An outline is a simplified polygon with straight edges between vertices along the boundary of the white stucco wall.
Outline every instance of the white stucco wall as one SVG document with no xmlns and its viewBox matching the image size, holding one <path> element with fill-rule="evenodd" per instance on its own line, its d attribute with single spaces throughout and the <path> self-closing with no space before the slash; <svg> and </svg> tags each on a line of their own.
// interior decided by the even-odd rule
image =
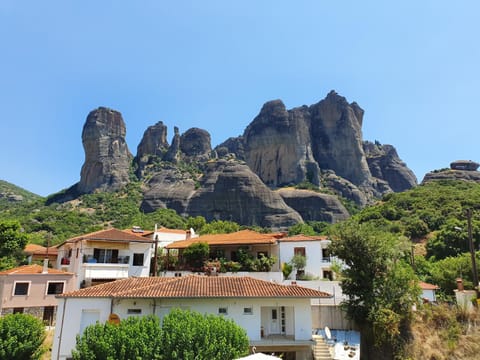
<svg viewBox="0 0 480 360">
<path fill-rule="evenodd" d="M 311 274 L 320 278 L 324 277 L 323 276 L 322 265 L 326 268 L 328 268 L 328 264 L 322 262 L 323 259 L 322 254 L 322 246 L 327 247 L 327 240 L 321 240 L 317 241 L 295 241 L 291 242 L 287 241 L 283 242 L 280 242 L 280 263 L 289 263 L 294 255 L 294 248 L 300 247 L 304 247 L 307 260 L 307 263 L 305 269 L 305 274 Z M 290 277 L 295 279 L 295 270 Z"/>
<path fill-rule="evenodd" d="M 83 311 L 99 311 L 99 322 L 105 322 L 112 311 L 122 319 L 132 316 L 142 316 L 154 314 L 161 318 L 173 308 L 189 309 L 204 314 L 217 314 L 220 307 L 227 308 L 227 314 L 222 316 L 233 320 L 246 331 L 250 341 L 261 340 L 261 331 L 262 323 L 265 328 L 269 317 L 262 315 L 268 313 L 265 309 L 285 307 L 286 311 L 286 334 L 294 334 L 295 340 L 311 340 L 312 323 L 310 299 L 210 299 L 206 298 L 201 299 L 117 299 L 112 301 L 107 298 L 88 299 L 70 298 L 65 303 L 65 299 L 60 299 L 57 314 L 57 325 L 55 331 L 52 353 L 52 359 L 64 359 L 70 355 L 72 350 L 75 346 L 76 336 L 79 332 Z M 141 309 L 141 314 L 135 315 L 129 314 L 129 309 Z M 243 309 L 252 307 L 252 314 L 245 314 Z"/>
</svg>

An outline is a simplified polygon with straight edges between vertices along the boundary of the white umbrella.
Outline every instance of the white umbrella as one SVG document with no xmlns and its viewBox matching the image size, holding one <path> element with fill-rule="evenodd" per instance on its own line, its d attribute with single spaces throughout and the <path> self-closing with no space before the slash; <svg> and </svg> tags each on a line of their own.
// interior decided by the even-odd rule
<svg viewBox="0 0 480 360">
<path fill-rule="evenodd" d="M 238 360 L 281 360 L 281 358 L 275 356 L 269 355 L 262 353 L 255 353 L 248 356 L 237 359 Z"/>
</svg>

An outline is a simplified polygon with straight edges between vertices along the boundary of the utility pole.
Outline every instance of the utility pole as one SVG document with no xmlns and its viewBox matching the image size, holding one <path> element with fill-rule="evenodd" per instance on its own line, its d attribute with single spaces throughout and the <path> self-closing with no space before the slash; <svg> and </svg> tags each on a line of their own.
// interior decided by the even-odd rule
<svg viewBox="0 0 480 360">
<path fill-rule="evenodd" d="M 158 247 L 158 241 L 157 228 L 157 224 L 155 224 L 154 237 L 155 246 L 154 247 L 154 254 L 153 271 L 153 275 L 155 278 L 158 274 L 157 273 L 157 269 L 158 253 L 157 255 Z"/>
<path fill-rule="evenodd" d="M 476 263 L 476 259 L 475 248 L 473 243 L 472 226 L 471 222 L 472 218 L 472 213 L 471 209 L 467 209 L 466 215 L 467 217 L 468 236 L 469 246 L 471 257 L 472 269 L 474 288 L 476 292 L 476 298 L 479 299 L 479 283 L 477 267 Z"/>
</svg>

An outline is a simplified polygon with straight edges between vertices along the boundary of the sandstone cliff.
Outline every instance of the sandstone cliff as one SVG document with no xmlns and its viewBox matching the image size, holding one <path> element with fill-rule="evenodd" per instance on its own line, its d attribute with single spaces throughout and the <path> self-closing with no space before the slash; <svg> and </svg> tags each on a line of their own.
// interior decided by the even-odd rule
<svg viewBox="0 0 480 360">
<path fill-rule="evenodd" d="M 49 202 L 68 201 L 82 194 L 97 191 L 116 191 L 129 183 L 132 168 L 143 185 L 144 196 L 141 206 L 144 211 L 149 212 L 161 208 L 170 208 L 185 216 L 203 216 L 208 220 L 231 220 L 244 225 L 256 225 L 278 229 L 305 221 L 341 221 L 350 215 L 338 197 L 350 200 L 362 207 L 382 195 L 394 191 L 402 191 L 416 185 L 416 177 L 399 158 L 394 146 L 362 141 L 362 127 L 364 111 L 355 103 L 349 103 L 332 90 L 325 99 L 311 106 L 303 106 L 288 110 L 280 99 L 266 103 L 241 136 L 230 138 L 212 150 L 210 134 L 205 129 L 193 128 L 181 133 L 175 126 L 170 146 L 167 137 L 167 127 L 160 121 L 145 131 L 133 162 L 125 140 L 126 129 L 120 112 L 101 107 L 88 115 L 82 134 L 86 160 L 82 168 L 80 182 L 63 192 L 51 197 Z M 317 187 L 317 191 L 297 190 L 289 186 L 300 184 Z M 335 195 L 326 195 L 322 188 Z"/>
<path fill-rule="evenodd" d="M 159 173 L 147 183 L 149 189 L 145 194 L 142 209 L 146 211 L 151 211 L 158 208 L 171 208 L 176 210 L 178 214 L 193 216 L 204 216 L 208 221 L 217 220 L 228 220 L 237 222 L 241 224 L 257 225 L 262 227 L 279 228 L 292 225 L 302 221 L 301 215 L 286 205 L 281 196 L 270 190 L 247 166 L 236 161 L 219 160 L 205 163 L 202 167 L 203 175 L 198 179 L 194 179 L 190 174 L 171 168 Z"/>
<path fill-rule="evenodd" d="M 319 186 L 325 186 L 334 190 L 337 194 L 354 201 L 360 206 L 364 206 L 370 201 L 388 192 L 405 190 L 415 186 L 417 182 L 415 176 L 399 158 L 393 146 L 363 143 L 362 128 L 364 111 L 355 103 L 348 103 L 345 98 L 331 91 L 324 100 L 310 106 L 302 106 L 288 111 L 280 100 L 267 102 L 262 108 L 259 114 L 246 129 L 242 136 L 229 139 L 216 148 L 218 154 L 233 153 L 238 159 L 244 159 L 251 169 L 269 186 L 273 188 L 291 185 L 306 181 Z"/>
<path fill-rule="evenodd" d="M 112 191 L 120 189 L 129 182 L 129 173 L 132 157 L 125 140 L 126 128 L 121 114 L 117 111 L 101 107 L 89 113 L 83 129 L 82 136 L 82 141 L 85 152 L 85 161 L 81 171 L 81 179 L 77 186 L 77 190 L 81 193 L 90 193 L 96 190 L 101 191 Z"/>
</svg>

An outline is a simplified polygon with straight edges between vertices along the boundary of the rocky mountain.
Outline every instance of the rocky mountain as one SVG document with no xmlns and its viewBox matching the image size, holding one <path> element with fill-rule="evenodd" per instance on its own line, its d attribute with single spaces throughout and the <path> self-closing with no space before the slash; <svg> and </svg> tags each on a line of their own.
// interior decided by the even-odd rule
<svg viewBox="0 0 480 360">
<path fill-rule="evenodd" d="M 171 145 L 167 139 L 167 127 L 160 121 L 146 130 L 133 159 L 125 142 L 126 126 L 119 111 L 100 107 L 88 115 L 82 134 L 85 156 L 80 182 L 64 192 L 52 197 L 50 201 L 60 202 L 70 200 L 81 194 L 103 191 L 116 191 L 131 181 L 132 169 L 143 185 L 142 209 L 147 212 L 160 208 L 170 208 L 185 216 L 203 216 L 208 220 L 231 220 L 241 224 L 280 228 L 304 221 L 322 221 L 335 222 L 350 216 L 339 197 L 350 200 L 362 207 L 385 193 L 405 190 L 416 185 L 416 177 L 401 160 L 393 146 L 367 142 L 362 137 L 363 110 L 355 103 L 348 103 L 345 98 L 332 91 L 317 104 L 287 110 L 281 100 L 268 101 L 240 136 L 230 138 L 212 150 L 210 134 L 205 129 L 193 128 L 182 133 L 175 127 Z M 311 184 L 302 190 L 291 188 L 300 184 Z"/>
<path fill-rule="evenodd" d="M 89 193 L 95 191 L 107 191 L 118 190 L 129 182 L 129 173 L 132 157 L 125 140 L 126 131 L 126 127 L 120 112 L 106 108 L 101 107 L 89 113 L 83 129 L 82 136 L 82 141 L 85 152 L 85 161 L 81 170 L 81 179 L 77 186 L 78 193 Z"/>
<path fill-rule="evenodd" d="M 13 203 L 17 203 L 36 200 L 41 198 L 40 196 L 32 193 L 24 189 L 10 183 L 6 181 L 0 180 L 0 206 L 7 205 Z"/>
<path fill-rule="evenodd" d="M 422 184 L 437 180 L 460 180 L 476 182 L 480 182 L 480 172 L 477 170 L 480 165 L 476 162 L 469 160 L 458 160 L 451 163 L 449 168 L 437 170 L 427 173 L 422 181 Z"/>
<path fill-rule="evenodd" d="M 258 115 L 246 129 L 243 135 L 237 138 L 231 138 L 217 147 L 221 153 L 228 152 L 234 153 L 238 159 L 246 160 L 247 165 L 270 187 L 281 187 L 307 181 L 319 186 L 326 181 L 327 187 L 332 188 L 339 194 L 363 206 L 374 198 L 389 192 L 403 191 L 416 185 L 417 181 L 412 171 L 402 162 L 393 146 L 364 142 L 361 129 L 364 111 L 355 103 L 349 104 L 345 98 L 332 91 L 325 99 L 316 104 L 287 110 L 280 100 L 270 101 L 265 104 Z"/>
</svg>

